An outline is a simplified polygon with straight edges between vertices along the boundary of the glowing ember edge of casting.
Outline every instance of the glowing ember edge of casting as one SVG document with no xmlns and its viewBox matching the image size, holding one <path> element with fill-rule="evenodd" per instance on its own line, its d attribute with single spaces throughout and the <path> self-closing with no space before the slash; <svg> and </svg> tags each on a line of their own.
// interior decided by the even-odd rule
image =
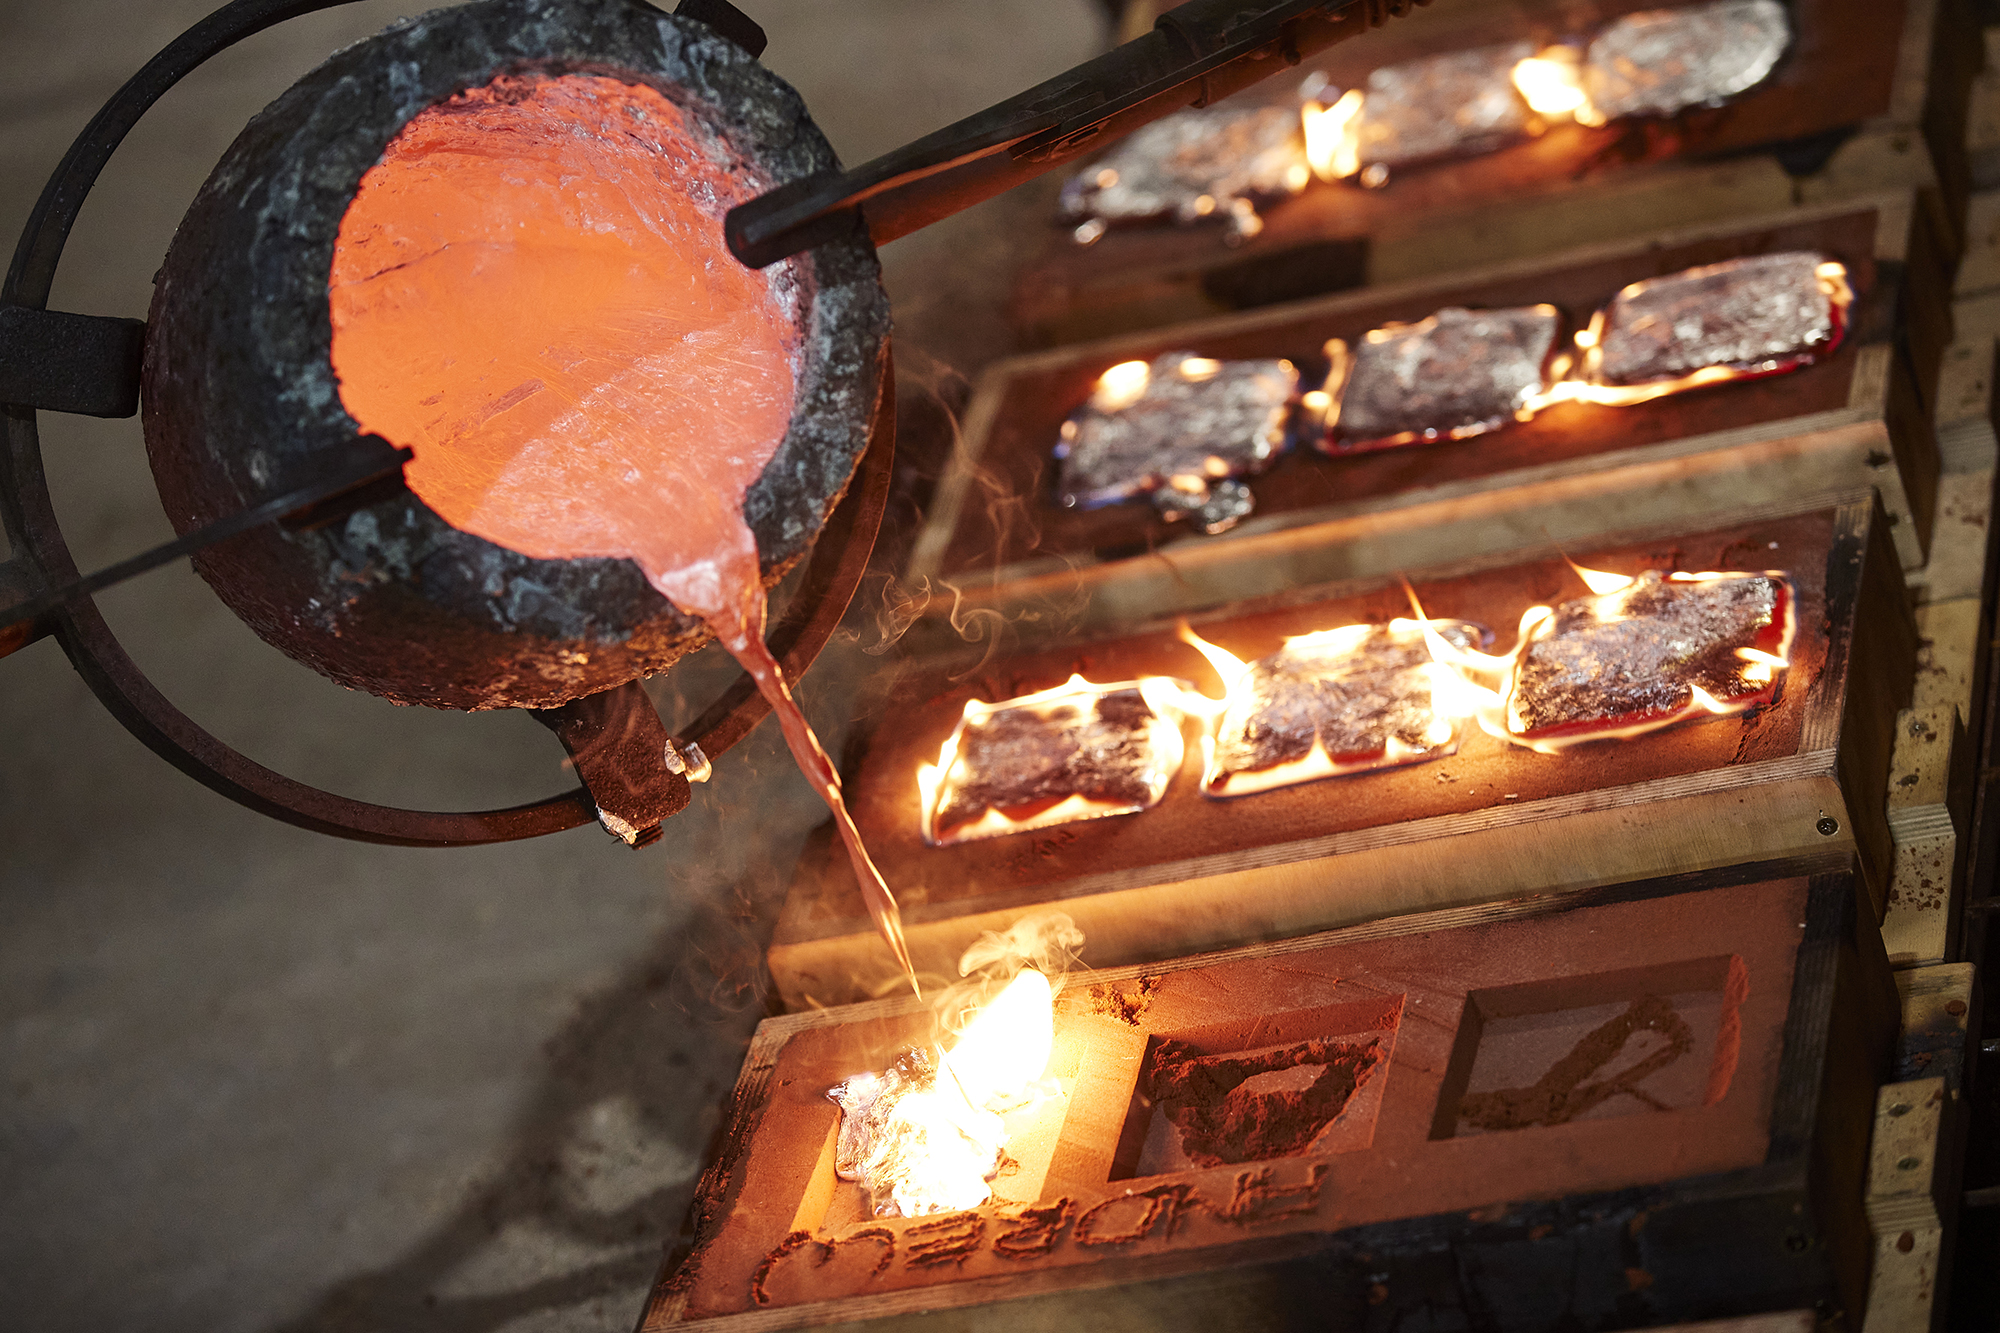
<svg viewBox="0 0 2000 1333">
<path fill-rule="evenodd" d="M 1625 594 L 1642 583 L 1647 574 L 1657 574 L 1662 582 L 1682 584 L 1754 579 L 1766 579 L 1777 585 L 1777 651 L 1753 648 L 1735 650 L 1744 665 L 1742 679 L 1762 688 L 1723 700 L 1689 681 L 1689 701 L 1679 708 L 1655 712 L 1625 724 L 1589 722 L 1541 728 L 1517 728 L 1516 702 L 1520 668 L 1532 646 L 1554 625 L 1558 607 L 1533 605 L 1522 613 L 1514 647 L 1504 654 L 1485 654 L 1457 648 L 1426 626 L 1426 641 L 1435 659 L 1460 679 L 1449 706 L 1459 720 L 1473 720 L 1487 735 L 1539 753 L 1556 754 L 1583 743 L 1632 739 L 1693 720 L 1742 714 L 1774 701 L 1782 672 L 1788 669 L 1797 631 L 1797 596 L 1789 571 L 1684 571 L 1644 570 L 1630 576 L 1590 568 L 1565 560 L 1591 591 L 1591 600 L 1594 614 L 1614 620 Z M 1424 615 L 1414 590 L 1405 582 L 1405 591 L 1419 618 Z M 1482 675 L 1495 681 L 1488 686 L 1469 677 Z"/>
<path fill-rule="evenodd" d="M 1218 757 L 1218 734 L 1256 665 L 1180 624 L 1177 637 L 1200 652 L 1217 674 L 1222 696 L 1204 695 L 1184 680 L 1160 675 L 1100 684 L 1075 674 L 1059 686 L 1001 701 L 967 700 L 935 763 L 918 765 L 917 777 L 924 841 L 941 846 L 1153 809 L 1185 763 L 1184 722 L 1196 722 L 1202 763 L 1201 790 L 1210 797 L 1232 798 L 1441 758 L 1457 753 L 1466 722 L 1512 746 L 1553 754 L 1585 742 L 1630 739 L 1701 717 L 1739 715 L 1771 702 L 1790 660 L 1797 629 L 1796 591 L 1788 571 L 1642 571 L 1632 575 L 1594 569 L 1564 559 L 1590 593 L 1600 615 L 1614 620 L 1625 595 L 1652 573 L 1669 585 L 1766 578 L 1777 585 L 1775 649 L 1754 646 L 1735 649 L 1743 683 L 1759 687 L 1724 699 L 1690 681 L 1687 704 L 1622 725 L 1587 723 L 1549 728 L 1517 727 L 1514 712 L 1520 669 L 1530 649 L 1552 627 L 1558 608 L 1537 603 L 1521 612 L 1513 647 L 1501 654 L 1453 644 L 1438 627 L 1478 628 L 1472 621 L 1428 617 L 1411 585 L 1403 584 L 1414 615 L 1381 622 L 1361 622 L 1284 637 L 1280 652 L 1301 648 L 1336 654 L 1356 651 L 1376 632 L 1420 635 L 1430 659 L 1422 668 L 1431 688 L 1430 717 L 1417 744 L 1390 733 L 1379 750 L 1335 756 L 1317 730 L 1305 755 L 1258 769 L 1224 769 Z M 1153 715 L 1148 726 L 1157 760 L 1150 774 L 1150 798 L 1140 802 L 1104 801 L 1074 791 L 1054 800 L 1034 801 L 1034 813 L 1020 817 L 990 806 L 947 831 L 937 825 L 945 793 L 960 760 L 965 729 L 1010 710 L 1052 713 L 1128 689 L 1139 692 Z"/>
</svg>

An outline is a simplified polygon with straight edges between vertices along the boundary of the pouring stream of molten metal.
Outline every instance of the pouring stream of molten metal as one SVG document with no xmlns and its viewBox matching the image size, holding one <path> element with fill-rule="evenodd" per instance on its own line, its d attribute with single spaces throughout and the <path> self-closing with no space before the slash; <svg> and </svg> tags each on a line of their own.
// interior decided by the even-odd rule
<svg viewBox="0 0 2000 1333">
<path fill-rule="evenodd" d="M 718 162 L 674 103 L 653 88 L 575 74 L 505 76 L 425 110 L 407 124 L 362 181 L 340 227 L 329 285 L 333 360 L 344 406 L 360 425 L 416 452 L 405 473 L 412 490 L 455 527 L 535 558 L 630 557 L 674 605 L 706 622 L 769 699 L 800 768 L 833 813 L 873 918 L 915 987 L 897 906 L 845 809 L 837 773 L 794 701 L 781 668 L 764 644 L 766 603 L 755 540 L 741 513 L 745 496 L 786 434 L 794 405 L 799 324 L 773 274 L 745 269 L 723 247 L 721 216 L 763 184 Z"/>
</svg>

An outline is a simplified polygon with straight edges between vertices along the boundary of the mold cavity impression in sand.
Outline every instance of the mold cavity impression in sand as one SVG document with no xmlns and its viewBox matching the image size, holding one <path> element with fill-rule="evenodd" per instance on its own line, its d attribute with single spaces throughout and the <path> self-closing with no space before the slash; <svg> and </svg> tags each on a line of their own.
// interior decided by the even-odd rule
<svg viewBox="0 0 2000 1333">
<path fill-rule="evenodd" d="M 801 768 L 833 811 L 874 917 L 908 973 L 896 905 L 846 816 L 835 771 L 792 701 L 787 683 L 763 641 L 766 609 L 756 542 L 741 512 L 745 496 L 786 436 L 798 388 L 799 318 L 791 264 L 751 271 L 725 250 L 721 217 L 771 184 L 745 168 L 710 129 L 654 88 L 598 75 L 504 75 L 412 117 L 362 182 L 342 221 L 329 282 L 333 360 L 344 406 L 361 426 L 415 452 L 405 474 L 413 491 L 452 526 L 539 559 L 629 557 L 677 608 L 706 622 L 770 699 Z"/>
</svg>

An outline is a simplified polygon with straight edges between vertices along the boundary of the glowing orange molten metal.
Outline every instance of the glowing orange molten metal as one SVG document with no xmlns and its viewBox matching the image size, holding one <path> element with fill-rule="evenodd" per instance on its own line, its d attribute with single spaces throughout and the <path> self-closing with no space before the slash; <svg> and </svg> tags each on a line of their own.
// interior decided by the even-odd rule
<svg viewBox="0 0 2000 1333">
<path fill-rule="evenodd" d="M 717 600 L 721 561 L 755 570 L 756 547 L 739 515 L 745 493 L 786 434 L 794 396 L 795 318 L 771 276 L 744 268 L 726 252 L 718 219 L 748 184 L 725 169 L 684 114 L 659 91 L 595 75 L 505 77 L 419 113 L 363 179 L 340 227 L 331 276 L 332 357 L 345 407 L 363 428 L 416 451 L 405 473 L 414 491 L 452 525 L 536 558 L 631 557 L 683 608 L 700 614 Z"/>
<path fill-rule="evenodd" d="M 770 701 L 801 770 L 832 811 L 872 915 L 915 988 L 897 906 L 843 805 L 837 773 L 793 700 L 784 674 L 764 643 L 766 607 L 756 542 L 741 511 L 746 494 L 786 436 L 795 399 L 799 337 L 792 265 L 748 270 L 725 249 L 722 216 L 769 183 L 657 89 L 595 75 L 506 75 L 412 117 L 363 180 L 340 225 L 329 283 L 333 359 L 345 408 L 363 428 L 415 451 L 405 473 L 414 492 L 453 526 L 534 558 L 630 557 L 680 610 L 705 620 Z"/>
</svg>

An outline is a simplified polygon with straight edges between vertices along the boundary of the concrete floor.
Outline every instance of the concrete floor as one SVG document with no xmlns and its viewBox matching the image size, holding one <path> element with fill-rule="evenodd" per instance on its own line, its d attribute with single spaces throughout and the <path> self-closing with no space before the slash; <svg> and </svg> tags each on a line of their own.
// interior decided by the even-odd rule
<svg viewBox="0 0 2000 1333">
<path fill-rule="evenodd" d="M 760 944 L 802 839 L 823 817 L 768 726 L 718 763 L 716 777 L 652 850 L 633 854 L 592 828 L 520 845 L 446 853 L 377 848 L 308 835 L 242 810 L 175 772 L 119 729 L 46 640 L 0 663 L 0 1326 L 26 1330 L 624 1330 L 633 1324 L 665 1239 L 675 1232 L 744 1042 L 761 1011 Z M 461 716 L 400 709 L 336 688 L 255 640 L 182 564 L 111 592 L 101 605 L 158 685 L 204 726 L 279 771 L 367 800 L 457 809 L 515 803 L 568 786 L 554 739 L 522 715 Z M 766 63 L 796 84 L 846 161 L 857 162 L 1070 66 L 1102 47 L 1101 11 L 1088 0 L 1000 0 L 946 6 L 914 0 L 744 0 L 773 37 Z M 166 97 L 115 158 L 72 240 L 52 305 L 85 312 L 143 316 L 154 270 L 185 204 L 243 122 L 325 54 L 413 6 L 366 0 L 278 27 L 220 57 Z M 9 248 L 47 172 L 104 97 L 215 0 L 0 0 L 0 237 Z M 1009 253 L 1039 202 L 1005 199 L 884 251 L 906 380 L 937 384 L 1007 348 L 997 313 Z M 44 444 L 65 528 L 85 569 L 167 538 L 134 423 L 44 416 Z M 841 645 L 803 683 L 808 709 L 837 746 L 850 684 L 870 660 Z M 719 671 L 707 661 L 661 683 L 664 704 L 703 703 Z"/>
</svg>

